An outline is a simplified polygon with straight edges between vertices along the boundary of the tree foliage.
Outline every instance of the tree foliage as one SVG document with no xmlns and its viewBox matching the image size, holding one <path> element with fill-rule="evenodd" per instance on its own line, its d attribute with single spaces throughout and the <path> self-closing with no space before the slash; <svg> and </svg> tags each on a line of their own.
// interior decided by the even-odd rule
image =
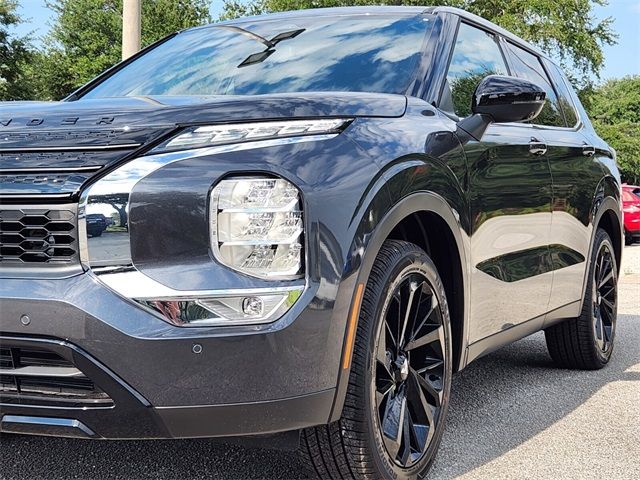
<svg viewBox="0 0 640 480">
<path fill-rule="evenodd" d="M 591 75 L 598 75 L 603 65 L 604 60 L 602 45 L 615 43 L 616 37 L 612 29 L 612 19 L 608 18 L 598 22 L 592 16 L 592 6 L 597 5 L 606 5 L 608 0 L 430 0 L 429 5 L 444 5 L 458 7 L 481 16 L 503 27 L 557 57 L 563 65 L 572 69 L 574 76 L 579 84 L 587 84 Z M 425 1 L 419 0 L 226 0 L 221 18 L 227 19 L 252 14 L 310 8 L 369 5 L 423 5 Z"/>
<path fill-rule="evenodd" d="M 588 97 L 589 110 L 592 121 L 599 135 L 617 150 L 617 159 L 624 178 L 627 182 L 635 184 L 640 183 L 640 75 L 636 75 L 608 81 L 601 86 L 592 90 Z"/>
<path fill-rule="evenodd" d="M 17 2 L 13 0 L 0 0 L 0 100 L 18 100 L 28 98 L 31 93 L 31 86 L 27 72 L 29 63 L 32 59 L 32 54 L 28 38 L 12 34 L 11 29 L 20 23 L 21 19 L 16 13 Z"/>
<path fill-rule="evenodd" d="M 46 5 L 55 12 L 55 19 L 51 30 L 45 39 L 43 52 L 36 61 L 39 79 L 37 96 L 42 98 L 57 99 L 62 98 L 120 60 L 121 56 L 122 13 L 122 0 L 49 0 Z M 143 0 L 142 5 L 142 46 L 148 45 L 175 31 L 205 23 L 210 22 L 207 0 Z"/>
</svg>

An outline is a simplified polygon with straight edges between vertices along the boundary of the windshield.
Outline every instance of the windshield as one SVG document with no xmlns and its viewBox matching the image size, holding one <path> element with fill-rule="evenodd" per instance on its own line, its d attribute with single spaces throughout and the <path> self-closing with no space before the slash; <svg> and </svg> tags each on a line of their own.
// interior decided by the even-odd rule
<svg viewBox="0 0 640 480">
<path fill-rule="evenodd" d="M 301 17 L 212 26 L 182 32 L 129 64 L 86 93 L 82 98 L 98 98 L 122 96 L 243 95 L 319 91 L 349 91 L 405 94 L 420 59 L 426 36 L 432 28 L 433 17 L 423 16 L 352 15 L 336 17 Z"/>
</svg>

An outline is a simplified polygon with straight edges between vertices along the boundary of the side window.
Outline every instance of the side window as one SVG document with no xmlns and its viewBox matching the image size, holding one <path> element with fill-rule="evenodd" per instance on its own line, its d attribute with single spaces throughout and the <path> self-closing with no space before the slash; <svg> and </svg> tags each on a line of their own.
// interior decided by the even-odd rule
<svg viewBox="0 0 640 480">
<path fill-rule="evenodd" d="M 539 58 L 525 50 L 508 42 L 508 47 L 510 54 L 513 74 L 519 77 L 524 78 L 537 84 L 545 90 L 547 94 L 545 104 L 541 113 L 533 122 L 540 125 L 565 127 L 565 121 L 560 108 L 558 99 L 550 81 L 548 78 Z"/>
<path fill-rule="evenodd" d="M 561 69 L 557 66 L 547 61 L 545 61 L 557 91 L 559 103 L 565 118 L 568 127 L 574 127 L 578 121 L 578 115 L 576 111 L 576 108 L 572 100 L 569 83 Z"/>
<path fill-rule="evenodd" d="M 471 114 L 471 101 L 472 95 L 479 82 L 487 75 L 496 74 L 506 75 L 508 71 L 499 46 L 494 35 L 461 22 L 459 30 L 447 76 L 442 108 L 446 110 L 451 110 L 460 117 L 465 117 Z"/>
</svg>

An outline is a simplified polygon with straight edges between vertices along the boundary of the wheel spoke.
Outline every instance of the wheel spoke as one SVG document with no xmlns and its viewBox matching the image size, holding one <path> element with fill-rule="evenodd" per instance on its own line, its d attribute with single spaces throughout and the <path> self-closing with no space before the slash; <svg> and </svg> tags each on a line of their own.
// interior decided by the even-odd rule
<svg viewBox="0 0 640 480">
<path fill-rule="evenodd" d="M 434 411 L 436 407 L 429 404 L 419 383 L 418 375 L 415 370 L 411 370 L 406 386 L 407 390 L 407 410 L 410 421 L 411 430 L 412 448 L 416 453 L 422 453 L 429 442 L 430 442 L 435 430 Z"/>
<path fill-rule="evenodd" d="M 408 391 L 407 395 L 407 399 L 413 413 L 415 417 L 414 420 L 419 424 L 425 425 L 427 426 L 434 425 L 434 408 L 437 408 L 437 405 L 429 403 L 425 396 L 421 382 L 424 378 L 416 371 L 412 369 L 410 373 L 410 377 L 407 383 L 407 387 Z"/>
<path fill-rule="evenodd" d="M 413 330 L 412 334 L 409 340 L 409 342 L 413 341 L 425 325 L 426 323 L 438 306 L 437 296 L 432 293 L 431 296 L 431 304 L 427 313 L 426 313 L 419 326 Z"/>
<path fill-rule="evenodd" d="M 404 316 L 401 329 L 400 334 L 398 338 L 398 345 L 403 346 L 404 344 L 404 339 L 407 327 L 413 308 L 415 292 L 420 288 L 416 281 L 409 284 L 409 290 L 408 297 L 406 305 L 406 311 L 404 312 Z"/>
<path fill-rule="evenodd" d="M 615 309 L 613 303 L 603 297 L 601 297 L 601 300 L 604 305 L 609 309 L 607 312 L 608 314 L 609 312 L 613 313 Z"/>
<path fill-rule="evenodd" d="M 444 344 L 444 328 L 440 325 L 435 328 L 435 329 L 428 333 L 420 337 L 413 340 L 406 345 L 405 350 L 410 351 L 425 345 L 437 342 L 443 346 Z"/>
<path fill-rule="evenodd" d="M 602 317 L 599 309 L 596 309 L 595 316 L 595 331 L 596 341 L 601 348 L 604 341 L 603 322 Z"/>
<path fill-rule="evenodd" d="M 404 418 L 406 410 L 406 399 L 403 388 L 394 396 L 389 398 L 383 417 L 382 426 L 383 440 L 392 458 L 396 459 L 400 449 L 403 436 L 403 429 L 405 422 Z"/>
<path fill-rule="evenodd" d="M 437 369 L 443 366 L 444 362 L 440 359 L 432 357 L 427 357 L 423 359 L 424 366 L 420 368 L 416 368 L 416 372 L 421 375 L 429 371 Z"/>
<path fill-rule="evenodd" d="M 599 271 L 598 269 L 597 274 L 598 272 L 597 281 L 598 285 L 602 285 L 605 274 L 609 272 L 609 267 L 610 259 L 605 250 L 601 255 L 602 261 L 601 259 Z"/>
<path fill-rule="evenodd" d="M 401 443 L 401 450 L 399 459 L 400 463 L 404 466 L 408 465 L 410 459 L 411 449 L 411 434 L 412 434 L 410 422 L 410 417 L 407 411 L 405 409 L 405 414 L 403 418 L 402 438 Z"/>
<path fill-rule="evenodd" d="M 611 341 L 612 331 L 612 326 L 603 325 L 604 338 L 605 344 Z"/>
<path fill-rule="evenodd" d="M 376 351 L 376 361 L 380 364 L 389 372 L 389 376 L 392 377 L 390 368 L 391 360 L 389 353 L 389 349 L 387 346 L 387 335 L 383 331 L 379 337 L 377 346 Z"/>
<path fill-rule="evenodd" d="M 419 386 L 433 399 L 433 405 L 436 407 L 440 407 L 442 403 L 442 393 L 441 389 L 437 389 L 430 380 L 420 375 L 414 370 L 413 372 L 417 381 Z"/>
<path fill-rule="evenodd" d="M 604 298 L 606 297 L 608 298 L 611 294 L 615 293 L 616 289 L 616 286 L 612 286 L 605 292 L 607 293 L 602 294 L 603 299 Z"/>
<path fill-rule="evenodd" d="M 602 264 L 604 259 L 603 255 L 599 255 L 596 261 L 595 270 L 595 274 L 594 278 L 595 278 L 598 283 L 602 275 Z"/>
<path fill-rule="evenodd" d="M 598 288 L 601 288 L 606 285 L 609 281 L 613 279 L 613 271 L 609 271 L 609 272 L 601 281 L 598 286 Z"/>
<path fill-rule="evenodd" d="M 391 329 L 394 341 L 398 349 L 402 346 L 399 341 L 400 337 L 400 331 L 402 327 L 402 320 L 404 317 L 402 294 L 402 290 L 398 290 L 398 291 L 394 298 L 397 304 L 397 315 L 395 325 L 390 324 Z"/>
</svg>

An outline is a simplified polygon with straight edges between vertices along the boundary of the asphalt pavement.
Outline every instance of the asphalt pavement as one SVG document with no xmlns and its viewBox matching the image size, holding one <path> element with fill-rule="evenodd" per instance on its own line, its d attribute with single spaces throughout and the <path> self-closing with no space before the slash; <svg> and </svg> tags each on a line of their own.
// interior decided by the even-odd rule
<svg viewBox="0 0 640 480">
<path fill-rule="evenodd" d="M 454 377 L 452 398 L 445 436 L 430 479 L 640 479 L 640 244 L 626 248 L 621 282 L 616 350 L 610 364 L 603 370 L 590 372 L 563 370 L 554 366 L 547 353 L 543 334 L 537 334 L 482 358 Z M 20 436 L 9 436 L 0 440 L 0 479 L 47 479 L 60 478 L 95 479 L 295 479 L 306 478 L 295 454 L 222 445 L 206 440 L 104 442 Z"/>
</svg>

